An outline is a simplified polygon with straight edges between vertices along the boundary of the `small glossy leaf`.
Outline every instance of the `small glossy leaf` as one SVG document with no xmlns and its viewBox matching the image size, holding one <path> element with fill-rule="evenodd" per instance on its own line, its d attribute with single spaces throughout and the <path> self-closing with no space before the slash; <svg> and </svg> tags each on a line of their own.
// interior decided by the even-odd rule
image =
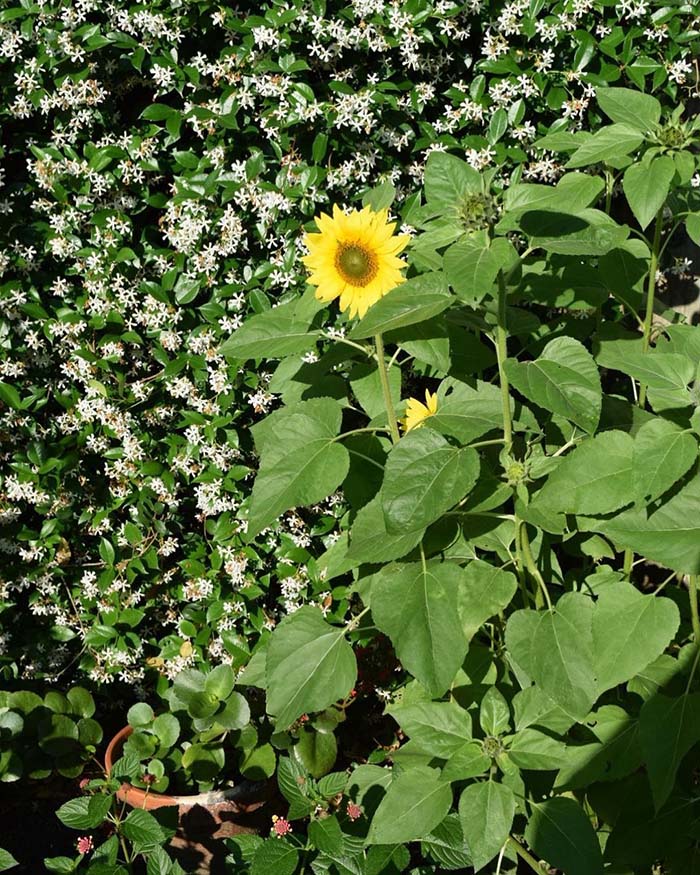
<svg viewBox="0 0 700 875">
<path fill-rule="evenodd" d="M 293 875 L 298 863 L 298 849 L 286 841 L 276 838 L 265 839 L 263 844 L 256 850 L 250 869 L 250 875 L 269 875 L 273 872 L 277 875 Z"/>
</svg>

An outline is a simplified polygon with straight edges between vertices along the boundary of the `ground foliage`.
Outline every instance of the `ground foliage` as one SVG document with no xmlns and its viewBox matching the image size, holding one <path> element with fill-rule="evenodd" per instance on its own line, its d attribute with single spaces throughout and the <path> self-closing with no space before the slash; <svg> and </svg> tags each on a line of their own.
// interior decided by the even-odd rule
<svg viewBox="0 0 700 875">
<path fill-rule="evenodd" d="M 693 107 L 697 86 L 697 6 L 636 3 L 353 3 L 99 5 L 89 2 L 5 5 L 0 14 L 2 113 L 1 383 L 3 475 L 0 498 L 4 566 L 0 591 L 0 777 L 7 782 L 78 770 L 101 740 L 100 721 L 115 707 L 134 728 L 133 741 L 109 781 L 95 776 L 58 814 L 64 824 L 90 836 L 107 819 L 117 831 L 97 851 L 49 861 L 50 871 L 117 875 L 143 857 L 150 872 L 179 872 L 162 847 L 173 832 L 165 820 L 111 806 L 118 778 L 163 782 L 168 770 L 212 787 L 224 765 L 251 779 L 275 775 L 290 810 L 271 835 L 230 842 L 230 872 L 390 873 L 480 869 L 505 872 L 543 860 L 566 873 L 692 872 L 698 864 L 696 803 L 698 506 L 696 384 L 700 334 L 653 299 L 670 279 L 687 279 L 692 265 L 671 255 L 683 235 L 700 242 L 700 186 Z M 303 231 L 332 204 L 390 208 L 411 240 L 407 281 L 355 321 L 316 301 L 301 262 Z M 389 406 L 401 417 L 407 398 L 437 392 L 437 413 L 396 441 L 382 378 L 386 366 Z M 168 715 L 197 735 L 185 750 Z"/>
</svg>

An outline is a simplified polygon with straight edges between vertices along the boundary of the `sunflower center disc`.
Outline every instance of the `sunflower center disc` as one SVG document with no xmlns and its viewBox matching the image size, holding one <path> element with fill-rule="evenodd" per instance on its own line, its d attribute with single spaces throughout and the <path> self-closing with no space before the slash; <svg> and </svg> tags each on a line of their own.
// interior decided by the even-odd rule
<svg viewBox="0 0 700 875">
<path fill-rule="evenodd" d="M 350 246 L 343 249 L 339 258 L 339 265 L 341 269 L 345 274 L 353 279 L 360 279 L 367 275 L 370 271 L 371 263 L 367 253 L 359 247 L 355 246 Z"/>
</svg>

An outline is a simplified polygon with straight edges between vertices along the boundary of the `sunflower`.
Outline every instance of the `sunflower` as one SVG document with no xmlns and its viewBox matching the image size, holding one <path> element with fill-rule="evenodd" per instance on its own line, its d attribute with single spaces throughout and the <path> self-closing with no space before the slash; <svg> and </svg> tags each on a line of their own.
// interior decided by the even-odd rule
<svg viewBox="0 0 700 875">
<path fill-rule="evenodd" d="M 410 398 L 407 403 L 405 418 L 403 424 L 404 432 L 408 432 L 412 429 L 422 425 L 425 419 L 437 413 L 437 395 L 426 390 L 425 394 L 426 402 L 425 404 L 414 398 Z"/>
<path fill-rule="evenodd" d="M 314 220 L 321 233 L 305 234 L 304 241 L 310 253 L 302 259 L 311 272 L 308 283 L 317 286 L 316 297 L 326 303 L 338 298 L 341 311 L 349 310 L 349 316 L 364 316 L 368 309 L 382 297 L 405 280 L 400 271 L 407 264 L 397 256 L 406 246 L 411 238 L 407 235 L 392 235 L 397 223 L 388 223 L 388 209 L 375 212 L 368 206 L 346 214 L 334 205 L 332 218 L 323 212 Z"/>
</svg>

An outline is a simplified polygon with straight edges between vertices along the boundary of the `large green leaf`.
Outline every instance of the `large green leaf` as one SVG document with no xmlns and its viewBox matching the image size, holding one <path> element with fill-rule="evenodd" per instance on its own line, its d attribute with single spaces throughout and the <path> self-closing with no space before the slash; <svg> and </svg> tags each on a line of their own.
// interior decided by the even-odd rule
<svg viewBox="0 0 700 875">
<path fill-rule="evenodd" d="M 674 602 L 667 598 L 650 595 L 644 595 L 629 583 L 619 582 L 603 589 L 598 598 L 592 624 L 594 664 L 599 694 L 632 678 L 660 655 L 673 638 L 680 622 L 679 612 Z"/>
<path fill-rule="evenodd" d="M 448 210 L 456 215 L 455 209 L 462 201 L 465 195 L 482 191 L 481 175 L 463 160 L 442 151 L 435 151 L 430 154 L 426 162 L 424 181 L 426 199 L 430 205 Z"/>
<path fill-rule="evenodd" d="M 355 657 L 351 647 L 345 638 L 345 629 L 333 627 L 326 623 L 319 609 L 304 605 L 291 615 L 286 616 L 272 634 L 266 657 L 267 709 L 282 730 L 306 712 L 320 711 L 347 695 L 354 685 L 357 672 Z"/>
<path fill-rule="evenodd" d="M 658 811 L 669 797 L 673 789 L 678 768 L 683 758 L 690 748 L 700 740 L 700 694 L 696 693 L 675 698 L 671 698 L 661 694 L 657 694 L 645 702 L 640 713 L 640 738 L 655 806 Z"/>
<path fill-rule="evenodd" d="M 470 849 L 475 873 L 480 870 L 498 854 L 508 838 L 515 813 L 515 798 L 511 789 L 503 784 L 489 780 L 467 786 L 462 793 L 459 803 L 459 814 L 465 838 Z"/>
<path fill-rule="evenodd" d="M 357 364 L 350 373 L 348 379 L 353 392 L 363 409 L 370 418 L 385 414 L 385 404 L 380 374 L 376 362 Z M 388 379 L 393 403 L 398 405 L 401 395 L 401 369 L 393 366 L 388 372 Z"/>
<path fill-rule="evenodd" d="M 636 499 L 648 503 L 653 501 L 664 493 L 686 473 L 698 458 L 698 444 L 695 437 L 667 420 L 656 418 L 643 424 L 635 435 L 633 461 L 633 487 Z"/>
<path fill-rule="evenodd" d="M 555 788 L 561 790 L 583 788 L 599 781 L 617 781 L 637 770 L 642 762 L 642 758 L 637 717 L 629 714 L 622 708 L 614 705 L 604 705 L 586 717 L 586 726 L 595 735 L 595 741 L 566 747 L 565 758 L 556 779 Z"/>
<path fill-rule="evenodd" d="M 455 606 L 464 571 L 454 564 L 432 560 L 424 566 L 420 563 L 386 566 L 375 576 L 371 593 L 372 616 L 379 629 L 389 636 L 404 667 L 424 685 L 433 696 L 440 696 L 447 690 L 466 654 L 467 644 Z"/>
<path fill-rule="evenodd" d="M 479 473 L 479 457 L 474 449 L 452 447 L 446 439 L 432 429 L 420 428 L 407 433 L 392 449 L 386 463 L 384 480 L 381 490 L 381 501 L 388 533 L 396 535 L 423 529 L 439 518 L 462 499 L 475 484 Z"/>
<path fill-rule="evenodd" d="M 555 186 L 542 184 L 522 183 L 509 186 L 504 193 L 504 204 L 507 216 L 517 211 L 532 210 L 560 210 L 566 213 L 574 213 L 593 205 L 604 188 L 604 181 L 599 177 L 578 173 L 568 173 L 561 177 Z"/>
<path fill-rule="evenodd" d="M 361 339 L 419 323 L 439 314 L 456 301 L 448 289 L 446 277 L 440 271 L 417 275 L 398 286 L 374 304 L 348 335 L 354 339 Z"/>
<path fill-rule="evenodd" d="M 567 593 L 559 599 L 555 609 L 541 613 L 532 638 L 529 664 L 533 679 L 551 699 L 573 718 L 580 721 L 587 715 L 597 695 L 591 628 L 594 605 L 589 598 L 579 593 Z"/>
<path fill-rule="evenodd" d="M 599 107 L 614 123 L 625 124 L 645 133 L 651 130 L 658 124 L 661 114 L 661 103 L 654 97 L 634 89 L 613 87 L 598 88 L 596 95 Z"/>
<path fill-rule="evenodd" d="M 358 512 L 351 530 L 350 546 L 347 553 L 348 559 L 356 563 L 372 563 L 387 562 L 402 557 L 416 546 L 422 538 L 424 530 L 420 529 L 406 534 L 388 534 L 386 527 L 386 523 L 381 501 L 381 496 L 377 495 Z"/>
<path fill-rule="evenodd" d="M 372 820 L 367 841 L 373 844 L 396 844 L 405 843 L 425 837 L 435 829 L 448 813 L 452 800 L 452 793 L 449 783 L 442 781 L 439 771 L 425 766 L 418 766 L 410 769 L 394 777 L 376 811 Z"/>
<path fill-rule="evenodd" d="M 499 389 L 494 385 L 478 381 L 475 387 L 459 382 L 455 383 L 443 402 L 439 403 L 437 413 L 426 420 L 426 426 L 454 437 L 465 445 L 492 430 L 503 429 L 503 412 L 502 401 Z"/>
<path fill-rule="evenodd" d="M 459 590 L 457 606 L 465 635 L 469 641 L 487 619 L 504 609 L 510 602 L 517 588 L 517 580 L 513 574 L 493 566 L 482 560 L 477 559 L 469 563 L 465 569 Z"/>
<path fill-rule="evenodd" d="M 555 254 L 576 256 L 587 255 L 602 255 L 619 246 L 627 239 L 629 232 L 628 227 L 619 225 L 604 212 L 591 208 L 587 208 L 574 214 L 566 214 L 556 211 L 532 211 L 523 213 L 518 223 L 519 230 L 530 238 L 530 247 L 541 248 L 550 253 Z"/>
<path fill-rule="evenodd" d="M 578 168 L 625 157 L 635 150 L 643 141 L 643 137 L 637 128 L 627 124 L 617 123 L 599 129 L 591 138 L 584 143 L 575 151 L 566 165 L 567 168 Z"/>
<path fill-rule="evenodd" d="M 545 733 L 533 728 L 527 728 L 515 734 L 508 748 L 508 758 L 520 768 L 532 770 L 550 770 L 558 768 L 567 761 L 567 749 L 563 742 Z"/>
<path fill-rule="evenodd" d="M 667 199 L 671 182 L 675 173 L 675 165 L 673 159 L 668 156 L 659 156 L 646 163 L 640 163 L 634 164 L 627 168 L 623 177 L 623 189 L 629 205 L 635 217 L 644 231 Z"/>
<path fill-rule="evenodd" d="M 458 298 L 472 305 L 479 303 L 489 293 L 500 269 L 506 269 L 518 256 L 511 243 L 506 238 L 497 238 L 490 242 L 486 232 L 479 232 L 464 237 L 452 245 L 444 254 L 444 265 L 445 273 Z"/>
<path fill-rule="evenodd" d="M 642 556 L 662 564 L 675 571 L 691 574 L 700 574 L 700 478 L 694 477 L 665 503 L 656 509 L 650 510 L 645 507 L 628 508 L 610 519 L 585 520 L 579 517 L 579 527 L 601 532 L 611 538 L 618 546 L 631 549 Z"/>
<path fill-rule="evenodd" d="M 602 399 L 602 395 L 598 370 L 591 355 L 580 342 L 570 337 L 560 337 L 549 342 L 535 362 L 520 363 L 510 360 L 506 362 L 506 372 L 514 387 L 532 402 L 553 413 L 562 415 L 590 433 L 594 432 L 599 421 Z"/>
<path fill-rule="evenodd" d="M 526 841 L 537 855 L 569 875 L 603 875 L 604 869 L 600 845 L 590 821 L 580 806 L 573 798 L 555 797 L 539 803 L 532 803 L 532 810 L 525 834 Z"/>
<path fill-rule="evenodd" d="M 282 513 L 296 506 L 314 504 L 330 495 L 344 479 L 349 467 L 349 452 L 337 439 L 342 414 L 339 404 L 331 399 L 311 399 L 294 405 L 294 410 L 284 417 L 275 418 L 274 423 L 278 425 L 277 440 L 269 440 L 269 430 L 256 432 L 256 442 L 263 440 L 261 462 L 252 492 L 247 535 L 249 539 L 277 520 Z"/>
<path fill-rule="evenodd" d="M 574 514 L 592 514 L 613 512 L 633 501 L 632 479 L 634 475 L 633 440 L 626 432 L 613 430 L 601 433 L 583 442 L 565 457 L 549 477 L 533 503 L 533 507 Z"/>
<path fill-rule="evenodd" d="M 309 331 L 309 323 L 298 314 L 298 302 L 294 301 L 249 317 L 244 323 L 219 349 L 220 354 L 243 360 L 253 358 L 274 359 L 305 352 L 310 349 L 314 348 L 320 335 L 320 331 Z"/>
<path fill-rule="evenodd" d="M 694 379 L 696 365 L 688 355 L 667 352 L 657 349 L 644 353 L 627 340 L 619 343 L 603 344 L 596 358 L 599 364 L 604 367 L 619 370 L 646 384 L 649 390 L 648 395 L 651 406 L 658 412 L 690 405 L 692 400 L 686 385 Z"/>
<path fill-rule="evenodd" d="M 423 752 L 442 759 L 448 758 L 472 739 L 470 713 L 454 702 L 421 702 L 407 705 L 398 705 L 387 709 L 388 713 L 394 718 L 409 738 L 413 739 L 414 745 Z"/>
</svg>

